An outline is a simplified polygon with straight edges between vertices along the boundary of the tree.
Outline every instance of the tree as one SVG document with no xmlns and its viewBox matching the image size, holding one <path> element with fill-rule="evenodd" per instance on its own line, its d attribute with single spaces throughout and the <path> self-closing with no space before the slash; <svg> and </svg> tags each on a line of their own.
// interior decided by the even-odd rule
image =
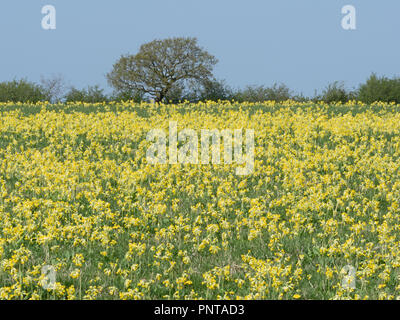
<svg viewBox="0 0 400 320">
<path fill-rule="evenodd" d="M 198 46 L 196 38 L 170 38 L 162 40 L 155 40 L 142 45 L 136 55 L 124 55 L 115 63 L 111 72 L 107 74 L 107 78 L 111 86 L 118 91 L 139 91 L 152 97 L 157 102 L 163 101 L 168 95 L 171 90 L 184 89 L 188 81 L 205 81 L 212 77 L 212 69 L 217 62 L 216 58 Z"/>
<path fill-rule="evenodd" d="M 49 77 L 45 77 L 41 76 L 41 81 L 40 79 L 41 86 L 44 90 L 47 96 L 48 96 L 48 100 L 53 103 L 58 102 L 60 101 L 65 93 L 66 87 L 66 85 L 64 77 L 60 74 L 54 74 Z"/>
<path fill-rule="evenodd" d="M 45 90 L 40 86 L 34 83 L 30 82 L 25 79 L 20 79 L 7 82 L 0 83 L 0 102 L 5 102 L 9 101 L 18 102 L 31 102 L 35 103 L 41 101 L 46 101 L 47 97 Z"/>
</svg>

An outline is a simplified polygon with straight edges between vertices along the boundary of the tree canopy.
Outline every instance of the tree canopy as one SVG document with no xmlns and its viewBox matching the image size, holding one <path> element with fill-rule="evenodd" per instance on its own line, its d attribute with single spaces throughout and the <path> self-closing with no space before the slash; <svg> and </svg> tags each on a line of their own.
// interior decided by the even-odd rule
<svg viewBox="0 0 400 320">
<path fill-rule="evenodd" d="M 163 101 L 171 90 L 183 89 L 189 81 L 196 82 L 203 82 L 212 78 L 212 71 L 217 59 L 199 46 L 196 38 L 168 38 L 170 39 L 156 40 L 152 41 L 141 46 L 138 53 L 134 55 L 122 55 L 119 60 L 115 63 L 111 72 L 107 74 L 107 78 L 111 86 L 118 91 L 124 91 L 139 92 L 149 95 L 157 102 Z"/>
</svg>

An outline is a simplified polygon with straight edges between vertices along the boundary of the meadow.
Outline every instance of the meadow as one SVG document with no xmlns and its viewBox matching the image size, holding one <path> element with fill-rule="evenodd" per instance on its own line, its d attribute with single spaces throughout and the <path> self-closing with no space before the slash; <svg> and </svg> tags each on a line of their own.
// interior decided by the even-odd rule
<svg viewBox="0 0 400 320">
<path fill-rule="evenodd" d="M 0 103 L 0 299 L 400 299 L 400 157 L 400 105 L 381 103 L 366 104 L 354 101 L 343 104 L 288 102 L 242 103 L 227 102 L 185 103 L 170 105 L 131 102 L 47 104 Z M 155 128 L 168 129 L 169 121 L 176 121 L 180 129 L 253 129 L 255 142 L 254 171 L 246 176 L 234 173 L 238 164 L 148 164 L 145 158 L 150 144 L 146 139 L 147 132 Z M 42 271 L 43 266 L 52 266 L 56 272 L 56 283 L 52 289 L 43 285 L 46 276 Z M 348 286 L 343 281 L 349 266 L 355 270 L 355 286 Z"/>
</svg>

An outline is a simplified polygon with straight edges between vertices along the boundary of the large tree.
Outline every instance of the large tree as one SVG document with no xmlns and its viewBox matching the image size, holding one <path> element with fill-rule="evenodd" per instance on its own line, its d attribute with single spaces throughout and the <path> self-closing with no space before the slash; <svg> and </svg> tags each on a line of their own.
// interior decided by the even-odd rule
<svg viewBox="0 0 400 320">
<path fill-rule="evenodd" d="M 107 78 L 111 86 L 118 91 L 122 92 L 131 91 L 132 93 L 139 92 L 149 95 L 157 102 L 161 102 L 168 94 L 172 90 L 179 88 L 184 88 L 188 82 L 198 82 L 200 83 L 212 78 L 212 69 L 217 62 L 216 58 L 197 45 L 197 38 L 170 38 L 162 40 L 154 40 L 141 46 L 138 53 L 134 55 L 124 55 L 115 63 L 111 72 L 107 74 Z"/>
</svg>

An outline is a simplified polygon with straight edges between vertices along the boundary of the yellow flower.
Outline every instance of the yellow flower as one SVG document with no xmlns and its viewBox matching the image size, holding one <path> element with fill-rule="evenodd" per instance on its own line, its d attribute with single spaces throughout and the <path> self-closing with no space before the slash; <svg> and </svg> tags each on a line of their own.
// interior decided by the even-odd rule
<svg viewBox="0 0 400 320">
<path fill-rule="evenodd" d="M 74 279 L 75 279 L 81 276 L 79 275 L 81 274 L 79 269 L 75 269 L 70 273 L 70 277 Z"/>
</svg>

